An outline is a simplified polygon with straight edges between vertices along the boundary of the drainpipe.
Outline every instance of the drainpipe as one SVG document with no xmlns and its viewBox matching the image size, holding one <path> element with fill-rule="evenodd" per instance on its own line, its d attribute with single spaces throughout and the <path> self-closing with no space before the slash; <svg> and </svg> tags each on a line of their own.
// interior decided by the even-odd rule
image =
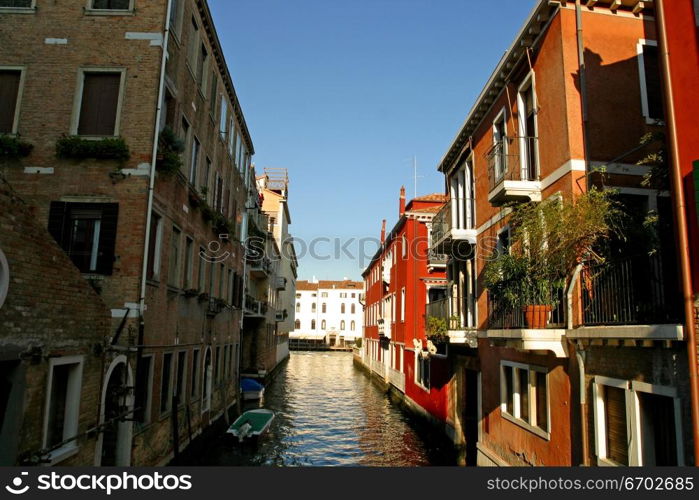
<svg viewBox="0 0 699 500">
<path fill-rule="evenodd" d="M 243 337 L 245 306 L 246 296 L 248 283 L 247 274 L 247 261 L 246 257 L 249 221 L 248 211 L 249 193 L 249 185 L 250 167 L 246 167 L 244 177 L 244 203 L 243 218 L 241 226 L 241 242 L 243 249 L 243 254 L 242 258 L 243 262 L 242 285 L 242 305 L 240 313 L 239 330 L 239 344 L 237 360 L 236 381 L 236 405 L 238 414 L 242 414 L 242 394 L 240 389 L 241 385 L 241 368 L 243 345 Z"/>
<path fill-rule="evenodd" d="M 583 28 L 581 0 L 575 0 L 576 16 L 576 33 L 577 39 L 578 61 L 579 80 L 581 99 L 582 127 L 583 143 L 584 154 L 585 158 L 586 174 L 590 174 L 589 157 L 589 148 L 587 139 L 588 135 L 588 97 L 586 79 L 586 66 L 584 56 L 584 49 Z"/>
<path fill-rule="evenodd" d="M 696 328 L 694 314 L 691 263 L 689 251 L 689 241 L 686 216 L 686 206 L 683 187 L 676 125 L 674 97 L 672 91 L 672 80 L 667 42 L 667 35 L 664 20 L 665 2 L 661 0 L 656 0 L 656 17 L 660 44 L 659 51 L 665 87 L 665 105 L 671 162 L 672 177 L 672 183 L 676 231 L 678 239 L 678 252 L 680 261 L 685 321 L 684 326 L 687 346 L 691 395 L 692 425 L 694 448 L 694 465 L 699 467 L 699 396 Z"/>
</svg>

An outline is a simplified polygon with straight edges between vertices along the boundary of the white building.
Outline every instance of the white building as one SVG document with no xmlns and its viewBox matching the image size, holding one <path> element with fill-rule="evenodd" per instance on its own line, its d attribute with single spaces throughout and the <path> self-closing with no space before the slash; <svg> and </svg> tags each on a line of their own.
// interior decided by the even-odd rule
<svg viewBox="0 0 699 500">
<path fill-rule="evenodd" d="M 296 285 L 295 320 L 295 328 L 290 334 L 291 343 L 300 346 L 306 345 L 313 346 L 327 345 L 332 346 L 344 346 L 354 344 L 356 339 L 362 336 L 364 314 L 362 305 L 364 289 L 363 283 L 346 280 L 341 281 L 322 281 L 316 282 L 298 281 Z"/>
</svg>

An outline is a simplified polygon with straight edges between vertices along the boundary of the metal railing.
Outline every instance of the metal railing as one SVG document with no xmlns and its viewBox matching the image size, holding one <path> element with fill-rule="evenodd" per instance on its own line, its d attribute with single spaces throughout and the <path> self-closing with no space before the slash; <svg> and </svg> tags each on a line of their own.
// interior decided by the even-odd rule
<svg viewBox="0 0 699 500">
<path fill-rule="evenodd" d="M 522 329 L 528 327 L 525 316 L 525 308 L 528 304 L 523 303 L 519 304 L 513 304 L 492 296 L 489 292 L 488 297 L 488 329 L 498 330 L 515 329 Z M 565 323 L 565 293 L 563 287 L 549 290 L 549 302 L 554 304 L 548 320 L 547 327 L 562 327 Z"/>
<path fill-rule="evenodd" d="M 475 220 L 474 216 L 475 212 L 474 198 L 456 198 L 448 201 L 432 220 L 431 238 L 433 246 L 444 240 L 450 233 L 452 229 L 458 229 L 467 230 L 475 228 Z"/>
<path fill-rule="evenodd" d="M 659 254 L 651 256 L 646 255 L 636 256 L 606 264 L 589 265 L 584 267 L 581 274 L 583 318 L 583 324 L 588 326 L 613 325 L 665 324 L 681 322 L 682 315 L 679 284 L 676 277 L 675 268 Z"/>
<path fill-rule="evenodd" d="M 461 323 L 460 316 L 457 310 L 452 313 L 454 308 L 450 304 L 453 299 L 448 297 L 427 303 L 425 317 L 428 318 L 433 317 L 445 320 L 449 330 L 459 330 L 466 329 Z"/>
<path fill-rule="evenodd" d="M 245 311 L 248 315 L 259 316 L 264 316 L 267 314 L 268 306 L 266 302 L 261 300 L 257 299 L 250 295 L 245 295 Z"/>
<path fill-rule="evenodd" d="M 507 136 L 494 144 L 485 155 L 488 165 L 489 191 L 493 191 L 500 183 L 506 180 L 519 181 L 533 181 L 538 180 L 538 137 Z"/>
</svg>

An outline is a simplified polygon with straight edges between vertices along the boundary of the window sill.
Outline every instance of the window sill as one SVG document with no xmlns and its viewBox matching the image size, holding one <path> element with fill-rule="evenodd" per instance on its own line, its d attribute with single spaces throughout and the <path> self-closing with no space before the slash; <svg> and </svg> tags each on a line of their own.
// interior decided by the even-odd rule
<svg viewBox="0 0 699 500">
<path fill-rule="evenodd" d="M 419 388 L 428 393 L 430 393 L 431 390 L 430 389 L 419 382 L 415 382 L 415 386 L 416 384 Z"/>
<path fill-rule="evenodd" d="M 84 14 L 90 16 L 135 16 L 135 9 L 96 9 L 84 8 Z"/>
<path fill-rule="evenodd" d="M 71 133 L 72 136 L 77 137 L 83 140 L 90 141 L 99 141 L 107 139 L 115 139 L 119 137 L 118 135 L 105 135 L 101 136 L 93 135 L 81 135 L 76 132 L 78 131 L 75 131 Z"/>
<path fill-rule="evenodd" d="M 49 461 L 48 465 L 52 466 L 57 464 L 77 454 L 79 450 L 79 447 L 75 445 L 68 445 L 51 452 L 48 459 Z"/>
<path fill-rule="evenodd" d="M 606 458 L 601 458 L 599 457 L 597 458 L 598 466 L 607 467 L 628 467 L 625 465 L 623 465 Z"/>
<path fill-rule="evenodd" d="M 160 281 L 157 279 L 147 279 L 146 281 L 147 285 L 155 287 L 159 287 L 160 285 Z"/>
<path fill-rule="evenodd" d="M 36 7 L 0 7 L 0 15 L 3 14 L 35 14 L 37 10 Z"/>
<path fill-rule="evenodd" d="M 550 432 L 545 431 L 539 428 L 535 427 L 531 425 L 527 422 L 523 420 L 513 416 L 501 410 L 501 414 L 503 418 L 544 439 L 547 441 L 550 441 Z"/>
</svg>

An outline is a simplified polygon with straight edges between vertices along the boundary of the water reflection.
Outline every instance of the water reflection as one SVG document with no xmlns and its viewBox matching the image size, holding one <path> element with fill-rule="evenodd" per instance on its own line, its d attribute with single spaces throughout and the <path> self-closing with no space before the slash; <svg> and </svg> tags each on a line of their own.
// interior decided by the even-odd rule
<svg viewBox="0 0 699 500">
<path fill-rule="evenodd" d="M 206 452 L 195 461 L 199 465 L 340 466 L 404 466 L 449 465 L 454 463 L 453 453 L 442 440 L 429 440 L 418 426 L 391 403 L 383 393 L 373 386 L 366 376 L 353 367 L 351 353 L 292 353 L 290 360 L 266 390 L 264 406 L 275 411 L 276 417 L 267 435 L 255 446 L 240 446 L 217 440 L 206 448 Z"/>
</svg>

